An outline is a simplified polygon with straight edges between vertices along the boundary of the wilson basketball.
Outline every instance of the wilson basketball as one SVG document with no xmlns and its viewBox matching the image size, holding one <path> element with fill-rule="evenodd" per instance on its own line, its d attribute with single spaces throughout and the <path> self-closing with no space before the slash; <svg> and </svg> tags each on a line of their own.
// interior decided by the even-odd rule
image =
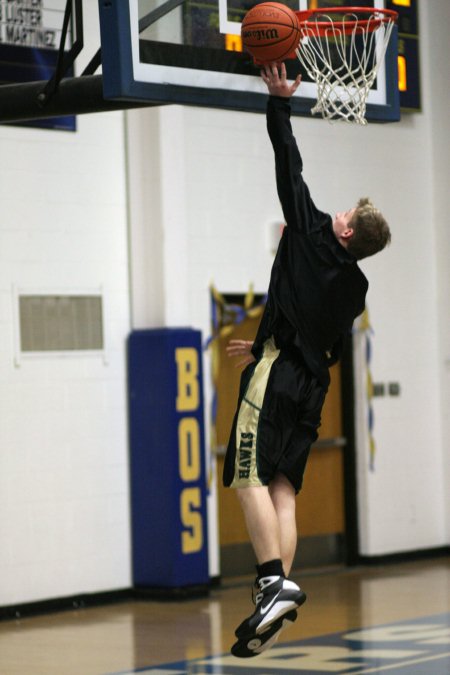
<svg viewBox="0 0 450 675">
<path fill-rule="evenodd" d="M 260 65 L 273 62 L 279 62 L 288 57 L 293 56 L 300 40 L 300 34 L 297 16 L 291 9 L 282 3 L 274 2 L 264 2 L 253 7 L 244 17 L 241 27 L 241 35 L 244 49 L 252 55 L 256 64 Z"/>
</svg>

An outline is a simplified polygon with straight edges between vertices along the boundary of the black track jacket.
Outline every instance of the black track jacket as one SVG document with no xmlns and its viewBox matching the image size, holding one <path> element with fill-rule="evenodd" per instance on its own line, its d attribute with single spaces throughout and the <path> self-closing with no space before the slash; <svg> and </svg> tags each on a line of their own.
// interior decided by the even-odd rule
<svg viewBox="0 0 450 675">
<path fill-rule="evenodd" d="M 288 98 L 269 96 L 267 108 L 267 128 L 274 149 L 277 188 L 286 224 L 272 269 L 266 307 L 252 350 L 256 358 L 260 357 L 265 340 L 273 335 L 278 348 L 291 352 L 293 357 L 300 359 L 327 389 L 329 382 L 328 368 L 340 358 L 345 337 L 350 333 L 355 318 L 364 311 L 368 282 L 355 260 L 338 241 L 333 232 L 331 215 L 318 210 L 312 200 L 302 176 L 302 161 L 290 122 L 290 103 Z"/>
</svg>

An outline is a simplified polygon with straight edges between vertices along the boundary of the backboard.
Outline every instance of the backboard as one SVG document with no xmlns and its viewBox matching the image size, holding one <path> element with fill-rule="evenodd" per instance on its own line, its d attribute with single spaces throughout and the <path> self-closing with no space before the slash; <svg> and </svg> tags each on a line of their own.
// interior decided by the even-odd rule
<svg viewBox="0 0 450 675">
<path fill-rule="evenodd" d="M 99 0 L 104 90 L 105 97 L 111 99 L 145 101 L 162 104 L 175 103 L 265 112 L 267 96 L 266 89 L 250 56 L 241 50 L 240 27 L 243 16 L 256 2 L 247 0 Z M 386 55 L 368 99 L 367 120 L 396 121 L 400 117 L 397 72 L 397 34 L 394 30 Z M 293 114 L 308 115 L 316 99 L 316 85 L 303 73 L 303 83 L 291 101 Z M 348 0 L 288 0 L 284 2 L 296 11 L 313 7 L 348 6 Z M 385 8 L 385 0 L 357 0 L 357 6 Z M 287 62 L 288 75 L 293 78 L 303 70 L 296 59 Z"/>
</svg>

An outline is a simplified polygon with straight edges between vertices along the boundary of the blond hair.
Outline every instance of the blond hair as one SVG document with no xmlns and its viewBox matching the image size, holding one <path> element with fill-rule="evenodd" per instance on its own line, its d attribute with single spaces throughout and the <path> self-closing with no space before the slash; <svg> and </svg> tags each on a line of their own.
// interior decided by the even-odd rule
<svg viewBox="0 0 450 675">
<path fill-rule="evenodd" d="M 349 253 L 359 260 L 372 255 L 382 250 L 391 240 L 391 235 L 389 227 L 385 219 L 379 210 L 375 208 L 373 204 L 369 198 L 361 198 L 358 202 L 355 212 L 349 224 L 353 231 L 353 236 L 348 240 L 347 249 Z"/>
</svg>

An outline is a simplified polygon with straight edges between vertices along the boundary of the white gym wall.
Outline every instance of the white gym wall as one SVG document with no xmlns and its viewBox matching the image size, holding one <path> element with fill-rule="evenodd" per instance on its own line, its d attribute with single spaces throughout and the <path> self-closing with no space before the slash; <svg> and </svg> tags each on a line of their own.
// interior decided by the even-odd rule
<svg viewBox="0 0 450 675">
<path fill-rule="evenodd" d="M 125 340 L 130 328 L 127 234 L 127 204 L 123 120 L 123 112 L 77 117 L 77 133 L 69 133 L 0 126 L 0 198 L 2 206 L 0 230 L 0 606 L 123 587 L 130 586 L 130 543 L 126 401 Z M 16 313 L 13 304 L 16 290 L 68 294 L 102 288 L 104 298 L 106 359 L 96 356 L 21 358 L 18 368 L 13 361 L 17 337 Z M 85 3 L 85 47 L 78 67 L 81 71 L 100 44 L 96 3 Z"/>
</svg>

